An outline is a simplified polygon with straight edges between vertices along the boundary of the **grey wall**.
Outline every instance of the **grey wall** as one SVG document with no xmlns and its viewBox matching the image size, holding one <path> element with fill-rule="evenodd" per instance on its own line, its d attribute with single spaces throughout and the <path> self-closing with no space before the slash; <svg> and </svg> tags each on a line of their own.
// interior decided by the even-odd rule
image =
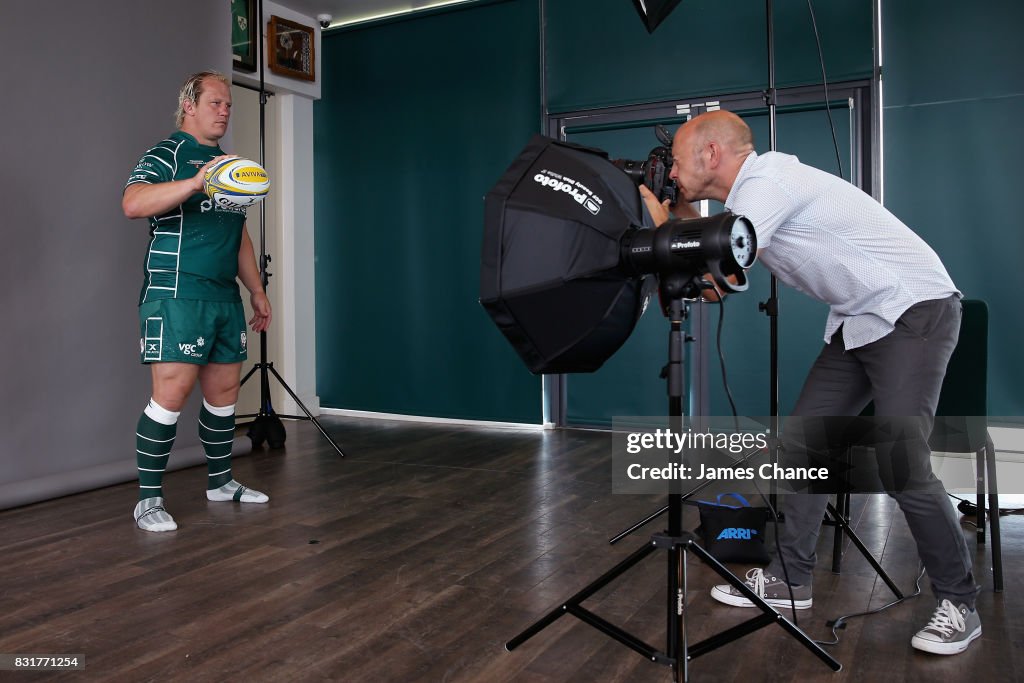
<svg viewBox="0 0 1024 683">
<path fill-rule="evenodd" d="M 148 229 L 146 222 L 125 220 L 120 210 L 121 188 L 142 152 L 173 130 L 177 88 L 189 73 L 210 67 L 230 74 L 230 4 L 205 0 L 178 0 L 174 3 L 105 0 L 102 4 L 79 2 L 45 3 L 27 0 L 5 0 L 0 5 L 0 26 L 5 27 L 5 55 L 23 55 L 17 67 L 10 60 L 0 73 L 0 89 L 6 99 L 0 115 L 0 145 L 6 161 L 0 167 L 0 191 L 4 207 L 0 256 L 0 309 L 3 315 L 0 361 L 0 509 L 135 478 L 134 430 L 139 414 L 150 394 L 148 370 L 138 363 L 137 301 Z M 194 397 L 181 422 L 172 467 L 199 462 Z"/>
</svg>

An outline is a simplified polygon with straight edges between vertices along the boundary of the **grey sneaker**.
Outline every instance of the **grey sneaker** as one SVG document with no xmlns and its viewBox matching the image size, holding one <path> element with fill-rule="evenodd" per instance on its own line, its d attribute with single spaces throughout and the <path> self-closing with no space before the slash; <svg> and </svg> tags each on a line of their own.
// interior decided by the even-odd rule
<svg viewBox="0 0 1024 683">
<path fill-rule="evenodd" d="M 795 609 L 806 609 L 812 606 L 811 585 L 790 586 L 782 580 L 765 573 L 762 569 L 756 568 L 747 572 L 745 584 L 757 595 L 764 599 L 766 603 L 774 607 L 792 608 L 795 604 Z M 755 607 L 753 603 L 737 589 L 729 584 L 715 585 L 711 591 L 711 597 L 718 601 L 729 605 L 741 607 Z"/>
<path fill-rule="evenodd" d="M 976 610 L 971 610 L 964 604 L 955 607 L 948 599 L 943 599 L 939 604 L 929 623 L 912 638 L 911 645 L 916 649 L 935 654 L 946 655 L 958 654 L 965 651 L 972 641 L 980 637 L 982 633 L 980 618 Z"/>
</svg>

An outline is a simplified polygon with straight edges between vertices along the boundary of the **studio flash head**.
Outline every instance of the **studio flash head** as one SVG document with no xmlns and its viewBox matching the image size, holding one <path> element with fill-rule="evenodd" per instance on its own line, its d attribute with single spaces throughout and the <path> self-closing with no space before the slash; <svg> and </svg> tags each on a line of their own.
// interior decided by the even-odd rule
<svg viewBox="0 0 1024 683">
<path fill-rule="evenodd" d="M 622 237 L 621 265 L 628 275 L 653 273 L 663 280 L 665 275 L 674 274 L 693 282 L 696 288 L 684 294 L 684 298 L 697 298 L 700 278 L 706 273 L 711 275 L 720 290 L 730 293 L 743 292 L 749 287 L 745 271 L 752 266 L 756 258 L 757 242 L 755 230 L 748 219 L 728 211 L 705 218 L 669 220 L 657 229 L 631 227 Z"/>
</svg>

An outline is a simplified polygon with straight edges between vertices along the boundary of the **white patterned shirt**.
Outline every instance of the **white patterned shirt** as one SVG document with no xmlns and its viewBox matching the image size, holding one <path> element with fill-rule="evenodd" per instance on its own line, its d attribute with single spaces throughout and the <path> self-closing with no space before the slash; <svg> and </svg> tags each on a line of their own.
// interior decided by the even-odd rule
<svg viewBox="0 0 1024 683">
<path fill-rule="evenodd" d="M 838 177 L 799 162 L 795 156 L 770 151 L 762 155 L 751 153 L 742 166 L 725 203 L 726 208 L 751 220 L 758 238 L 759 259 L 780 281 L 830 306 L 824 337 L 826 344 L 842 324 L 845 349 L 854 349 L 880 339 L 891 332 L 902 313 L 918 302 L 960 295 L 936 253 L 921 238 L 865 192 Z"/>
</svg>

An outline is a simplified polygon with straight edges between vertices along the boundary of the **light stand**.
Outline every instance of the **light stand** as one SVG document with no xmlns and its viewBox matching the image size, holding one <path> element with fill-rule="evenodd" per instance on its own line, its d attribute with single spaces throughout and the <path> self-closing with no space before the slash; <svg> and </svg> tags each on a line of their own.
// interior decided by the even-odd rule
<svg viewBox="0 0 1024 683">
<path fill-rule="evenodd" d="M 310 420 L 341 457 L 345 454 L 268 360 L 267 331 L 260 331 L 260 359 L 240 381 L 241 386 L 258 370 L 260 374 L 260 404 L 258 413 L 238 416 L 243 418 L 254 417 L 247 433 L 255 449 L 266 441 L 271 448 L 280 448 L 285 444 L 286 432 L 280 418 Z M 263 2 L 259 0 L 257 4 L 258 29 L 260 36 L 258 54 L 259 84 L 259 162 L 265 169 L 265 108 L 269 98 L 265 87 L 264 64 L 264 44 L 262 33 L 264 25 Z M 271 400 L 269 374 L 273 376 L 303 412 L 305 416 L 279 415 L 274 411 Z M 267 270 L 272 257 L 266 253 L 265 202 L 260 202 L 260 247 L 259 266 L 261 283 L 266 291 L 271 274 Z"/>
<path fill-rule="evenodd" d="M 567 613 L 574 616 L 650 660 L 671 667 L 678 683 L 687 682 L 689 661 L 773 623 L 778 625 L 836 672 L 842 666 L 802 631 L 767 603 L 698 544 L 696 535 L 682 530 L 683 497 L 676 481 L 669 496 L 669 530 L 651 535 L 651 540 L 596 580 L 568 599 L 507 643 L 506 648 L 510 652 Z M 666 645 L 661 652 L 634 635 L 585 608 L 580 604 L 658 549 L 667 551 Z M 692 553 L 748 599 L 760 610 L 761 614 L 692 645 L 688 643 L 686 632 L 686 552 Z M 684 384 L 683 347 L 684 338 L 683 323 L 688 313 L 683 299 L 699 297 L 701 285 L 697 278 L 672 274 L 661 277 L 662 301 L 667 300 L 670 324 L 667 374 L 669 418 L 671 429 L 681 433 L 682 397 Z"/>
<path fill-rule="evenodd" d="M 770 419 L 769 460 L 773 465 L 778 463 L 781 446 L 779 439 L 779 417 L 780 413 L 779 400 L 778 346 L 779 330 L 778 318 L 779 312 L 778 281 L 773 272 L 770 276 L 770 292 L 767 301 L 759 302 L 758 309 L 769 317 L 770 327 L 770 340 L 769 411 Z M 769 151 L 776 151 L 777 147 L 777 95 L 775 65 L 774 58 L 775 53 L 773 11 L 773 0 L 766 0 L 766 27 L 768 74 L 768 86 L 763 96 L 769 112 Z M 769 487 L 769 504 L 771 512 L 780 522 L 784 518 L 778 511 L 776 482 L 772 480 Z"/>
</svg>

